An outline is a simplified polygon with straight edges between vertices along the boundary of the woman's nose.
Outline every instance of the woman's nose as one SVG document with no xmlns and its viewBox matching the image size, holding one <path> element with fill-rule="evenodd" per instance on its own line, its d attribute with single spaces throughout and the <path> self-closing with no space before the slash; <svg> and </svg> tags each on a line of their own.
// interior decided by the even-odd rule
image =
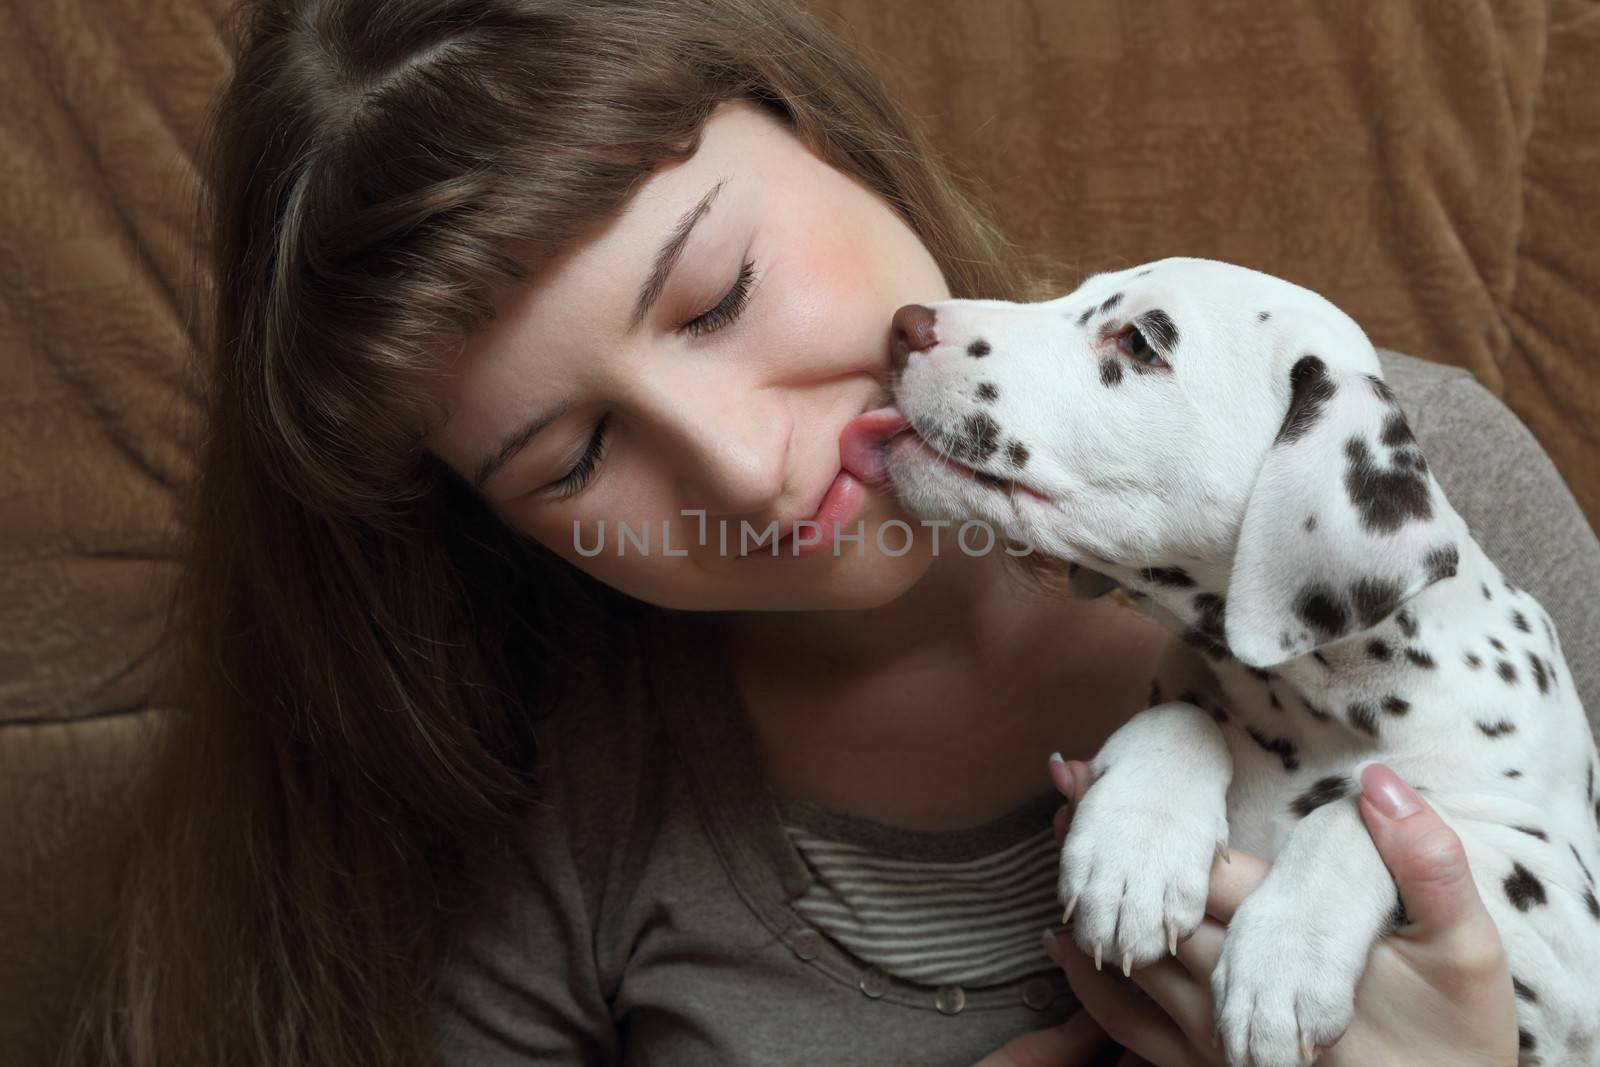
<svg viewBox="0 0 1600 1067">
<path fill-rule="evenodd" d="M 912 352 L 929 349 L 937 343 L 935 330 L 936 312 L 919 304 L 907 304 L 898 309 L 892 318 L 891 329 L 891 366 L 896 373 L 903 370 Z"/>
<path fill-rule="evenodd" d="M 785 490 L 792 422 L 787 411 L 774 411 L 769 404 L 758 408 L 748 396 L 743 403 L 704 405 L 679 410 L 678 437 L 685 445 L 680 477 L 687 491 L 686 496 L 717 514 L 767 514 Z"/>
</svg>

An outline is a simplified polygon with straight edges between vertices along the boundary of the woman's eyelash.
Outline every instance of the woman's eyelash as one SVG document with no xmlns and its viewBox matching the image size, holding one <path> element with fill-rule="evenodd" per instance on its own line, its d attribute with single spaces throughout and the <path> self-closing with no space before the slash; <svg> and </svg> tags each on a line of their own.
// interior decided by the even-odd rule
<svg viewBox="0 0 1600 1067">
<path fill-rule="evenodd" d="M 607 438 L 607 428 L 610 417 L 608 412 L 597 425 L 584 454 L 569 473 L 547 487 L 550 493 L 561 499 L 574 495 L 588 483 L 603 455 Z"/>
<path fill-rule="evenodd" d="M 745 261 L 731 289 L 716 306 L 693 319 L 680 328 L 696 336 L 722 328 L 736 319 L 746 306 L 756 276 L 753 261 Z M 546 487 L 552 495 L 563 499 L 574 495 L 585 487 L 593 476 L 604 451 L 607 440 L 608 412 L 598 423 L 583 456 L 566 475 Z"/>
<path fill-rule="evenodd" d="M 716 306 L 685 324 L 680 330 L 686 330 L 692 335 L 696 336 L 722 328 L 736 319 L 745 307 L 755 279 L 754 261 L 745 261 L 736 280 L 730 290 Z"/>
</svg>

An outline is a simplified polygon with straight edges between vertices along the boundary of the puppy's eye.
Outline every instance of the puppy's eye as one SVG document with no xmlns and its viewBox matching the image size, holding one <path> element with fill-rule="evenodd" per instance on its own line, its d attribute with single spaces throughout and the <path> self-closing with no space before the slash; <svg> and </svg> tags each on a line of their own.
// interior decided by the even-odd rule
<svg viewBox="0 0 1600 1067">
<path fill-rule="evenodd" d="M 1166 364 L 1150 345 L 1142 331 L 1136 327 L 1131 327 L 1118 337 L 1118 345 L 1121 351 L 1137 361 L 1152 366 L 1165 366 Z"/>
</svg>

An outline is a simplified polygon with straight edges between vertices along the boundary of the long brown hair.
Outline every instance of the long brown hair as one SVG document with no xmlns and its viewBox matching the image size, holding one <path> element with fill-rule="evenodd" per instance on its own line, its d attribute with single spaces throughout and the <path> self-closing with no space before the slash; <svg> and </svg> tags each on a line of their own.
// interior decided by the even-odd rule
<svg viewBox="0 0 1600 1067">
<path fill-rule="evenodd" d="M 205 270 L 194 364 L 197 474 L 183 501 L 184 566 L 170 598 L 167 660 L 181 703 L 150 736 L 140 826 L 112 935 L 84 996 L 63 1064 L 400 1066 L 431 1062 L 430 979 L 458 916 L 492 883 L 531 794 L 529 721 L 593 679 L 610 631 L 650 609 L 587 578 L 500 522 L 471 488 L 423 448 L 456 345 L 491 318 L 493 296 L 623 204 L 658 163 L 687 156 L 717 101 L 747 98 L 778 113 L 821 156 L 874 189 L 921 235 L 956 296 L 1038 299 L 1057 285 L 998 232 L 854 53 L 809 14 L 777 0 L 280 0 L 241 5 L 228 25 L 236 69 L 207 119 L 199 219 Z"/>
</svg>

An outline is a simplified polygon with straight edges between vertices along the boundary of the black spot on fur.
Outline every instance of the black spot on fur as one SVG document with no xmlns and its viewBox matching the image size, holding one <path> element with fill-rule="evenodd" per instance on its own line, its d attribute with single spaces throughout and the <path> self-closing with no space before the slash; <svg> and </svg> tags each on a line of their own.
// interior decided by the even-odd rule
<svg viewBox="0 0 1600 1067">
<path fill-rule="evenodd" d="M 1257 320 L 1260 322 L 1264 322 L 1270 319 L 1270 312 L 1265 311 L 1257 312 Z"/>
<path fill-rule="evenodd" d="M 1473 653 L 1467 653 L 1464 658 L 1468 666 L 1473 669 L 1479 669 L 1482 665 L 1482 661 L 1480 657 Z"/>
<path fill-rule="evenodd" d="M 1349 498 L 1358 511 L 1364 528 L 1373 533 L 1393 533 L 1408 522 L 1429 520 L 1433 515 L 1427 481 L 1412 469 L 1381 469 L 1374 461 L 1372 453 L 1363 437 L 1353 436 L 1346 441 L 1345 452 L 1347 462 L 1344 483 Z"/>
<path fill-rule="evenodd" d="M 1404 416 L 1398 412 L 1393 412 L 1385 420 L 1380 440 L 1383 444 L 1391 448 L 1400 448 L 1415 445 L 1415 439 Z"/>
<path fill-rule="evenodd" d="M 1408 638 L 1415 637 L 1418 631 L 1417 623 L 1412 611 L 1408 608 L 1400 611 L 1395 618 L 1403 634 Z"/>
<path fill-rule="evenodd" d="M 1394 407 L 1400 406 L 1398 400 L 1389 385 L 1382 379 L 1374 375 L 1364 375 L 1377 397 L 1388 405 Z"/>
<path fill-rule="evenodd" d="M 1293 813 L 1302 818 L 1323 805 L 1343 798 L 1352 792 L 1348 777 L 1343 775 L 1334 775 L 1319 779 L 1304 793 L 1291 802 L 1290 808 Z"/>
<path fill-rule="evenodd" d="M 1519 1050 L 1530 1052 L 1536 1050 L 1536 1041 L 1534 1037 L 1527 1029 L 1519 1027 L 1518 1034 L 1519 1046 Z"/>
<path fill-rule="evenodd" d="M 982 412 L 967 416 L 962 420 L 960 433 L 949 442 L 950 453 L 957 460 L 968 463 L 986 461 L 998 450 L 1001 429 L 994 419 Z"/>
<path fill-rule="evenodd" d="M 1195 584 L 1191 577 L 1181 568 L 1156 568 L 1142 568 L 1139 573 L 1146 581 L 1167 586 L 1178 587 L 1191 587 Z"/>
<path fill-rule="evenodd" d="M 1543 831 L 1538 829 L 1520 825 L 1512 825 L 1510 828 L 1536 838 L 1543 841 L 1548 841 L 1548 835 Z"/>
<path fill-rule="evenodd" d="M 997 387 L 992 383 L 984 382 L 979 384 L 976 391 L 976 396 L 980 401 L 991 402 L 995 401 L 998 396 L 998 392 Z"/>
<path fill-rule="evenodd" d="M 1509 684 L 1516 684 L 1516 672 L 1514 667 L 1507 661 L 1502 660 L 1497 662 L 1496 670 L 1500 678 Z"/>
<path fill-rule="evenodd" d="M 1301 695 L 1300 700 L 1306 711 L 1315 718 L 1321 721 L 1327 721 L 1331 718 L 1329 714 L 1316 706 L 1302 696 Z"/>
<path fill-rule="evenodd" d="M 1549 693 L 1549 678 L 1542 663 L 1539 658 L 1530 651 L 1526 653 L 1538 688 L 1541 694 Z"/>
<path fill-rule="evenodd" d="M 1492 636 L 1488 638 L 1489 642 L 1497 651 L 1504 652 L 1506 651 L 1506 646 L 1496 638 Z"/>
<path fill-rule="evenodd" d="M 1504 889 L 1510 902 L 1520 911 L 1526 912 L 1533 906 L 1547 904 L 1547 898 L 1544 887 L 1539 878 L 1518 862 L 1514 862 L 1511 874 L 1507 875 L 1503 883 Z"/>
<path fill-rule="evenodd" d="M 1521 611 L 1514 610 L 1511 615 L 1511 619 L 1514 627 L 1518 630 L 1524 633 L 1531 633 L 1531 628 L 1526 618 Z"/>
<path fill-rule="evenodd" d="M 1413 647 L 1407 647 L 1404 651 L 1406 658 L 1414 665 L 1423 669 L 1431 669 L 1435 668 L 1435 662 L 1429 653 L 1421 649 Z"/>
<path fill-rule="evenodd" d="M 1378 736 L 1377 714 L 1371 704 L 1363 702 L 1353 702 L 1347 706 L 1347 716 L 1352 727 L 1374 738 Z"/>
<path fill-rule="evenodd" d="M 1193 605 L 1200 615 L 1193 627 L 1182 636 L 1184 641 L 1214 659 L 1231 658 L 1231 652 L 1226 645 L 1225 634 L 1225 601 L 1213 593 L 1201 593 L 1194 596 Z"/>
<path fill-rule="evenodd" d="M 1509 769 L 1504 772 L 1504 777 L 1511 778 L 1520 778 L 1522 774 L 1521 770 L 1513 769 Z"/>
<path fill-rule="evenodd" d="M 1108 313 L 1120 304 L 1123 298 L 1123 294 L 1119 292 L 1109 297 L 1099 305 L 1098 312 L 1102 314 Z"/>
<path fill-rule="evenodd" d="M 1480 583 L 1480 586 L 1485 599 L 1492 601 L 1492 594 L 1486 583 Z"/>
<path fill-rule="evenodd" d="M 1458 572 L 1459 552 L 1454 543 L 1431 549 L 1423 562 L 1430 582 L 1438 582 L 1455 576 Z"/>
<path fill-rule="evenodd" d="M 1402 590 L 1397 583 L 1378 578 L 1364 577 L 1351 584 L 1350 593 L 1359 622 L 1359 628 L 1369 628 L 1393 612 L 1399 603 Z"/>
<path fill-rule="evenodd" d="M 1304 355 L 1296 362 L 1290 372 L 1291 395 L 1287 410 L 1273 445 L 1295 442 L 1308 432 L 1320 417 L 1327 402 L 1334 396 L 1336 388 L 1321 359 L 1313 355 Z"/>
<path fill-rule="evenodd" d="M 1349 614 L 1341 598 L 1330 588 L 1321 584 L 1302 587 L 1295 600 L 1294 610 L 1297 617 L 1326 639 L 1337 637 L 1347 632 L 1350 623 Z"/>
<path fill-rule="evenodd" d="M 1290 740 L 1278 738 L 1270 738 L 1263 734 L 1252 725 L 1247 725 L 1246 729 L 1249 736 L 1263 749 L 1279 756 L 1285 769 L 1291 771 L 1298 768 L 1299 764 L 1296 746 Z"/>
<path fill-rule="evenodd" d="M 1584 895 L 1585 905 L 1593 918 L 1600 921 L 1600 900 L 1597 899 L 1593 889 L 1586 889 Z"/>
<path fill-rule="evenodd" d="M 1477 727 L 1487 736 L 1491 738 L 1498 738 L 1515 732 L 1516 728 L 1514 723 L 1503 719 L 1493 723 L 1476 722 Z"/>
<path fill-rule="evenodd" d="M 1081 327 L 1085 325 L 1094 313 L 1095 308 L 1092 304 L 1090 307 L 1086 308 L 1077 320 L 1077 325 Z"/>
<path fill-rule="evenodd" d="M 1012 441 L 1007 444 L 1006 449 L 1007 458 L 1011 465 L 1019 469 L 1024 468 L 1030 457 L 1030 453 L 1020 441 Z"/>
<path fill-rule="evenodd" d="M 974 358 L 981 358 L 988 355 L 991 351 L 991 347 L 987 341 L 980 339 L 972 342 L 967 348 L 967 354 Z"/>
<path fill-rule="evenodd" d="M 1538 1003 L 1538 997 L 1533 988 L 1513 975 L 1512 980 L 1514 992 L 1517 997 L 1531 1003 Z"/>
<path fill-rule="evenodd" d="M 1386 695 L 1379 704 L 1385 712 L 1394 715 L 1404 715 L 1410 708 L 1409 702 L 1400 697 L 1393 695 Z"/>
<path fill-rule="evenodd" d="M 1304 522 L 1304 528 L 1306 532 L 1314 532 L 1317 526 L 1317 518 L 1313 515 L 1308 515 Z"/>
<path fill-rule="evenodd" d="M 1120 384 L 1123 379 L 1123 372 L 1121 363 L 1117 359 L 1108 358 L 1101 361 L 1099 365 L 1099 375 L 1101 384 L 1109 388 Z"/>
<path fill-rule="evenodd" d="M 1134 275 L 1134 278 L 1143 277 L 1153 272 L 1154 267 L 1141 270 Z"/>
<path fill-rule="evenodd" d="M 1375 638 L 1368 641 L 1367 646 L 1367 652 L 1372 659 L 1385 662 L 1389 661 L 1392 657 L 1392 651 L 1386 642 Z"/>
<path fill-rule="evenodd" d="M 1164 355 L 1172 353 L 1179 343 L 1179 335 L 1176 327 L 1171 318 L 1163 310 L 1155 309 L 1140 317 L 1140 322 L 1146 338 Z"/>
</svg>

